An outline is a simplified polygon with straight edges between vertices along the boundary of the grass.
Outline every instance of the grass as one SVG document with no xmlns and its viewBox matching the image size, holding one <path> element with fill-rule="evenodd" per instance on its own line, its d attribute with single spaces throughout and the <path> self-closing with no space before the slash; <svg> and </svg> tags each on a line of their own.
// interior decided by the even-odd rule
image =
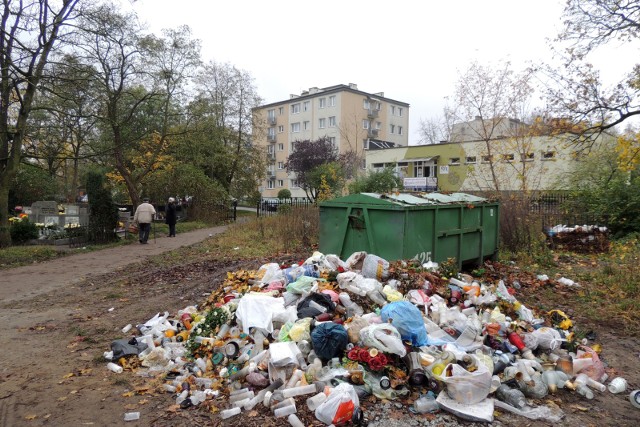
<svg viewBox="0 0 640 427">
<path fill-rule="evenodd" d="M 89 244 L 81 248 L 73 249 L 68 249 L 68 247 L 58 247 L 46 245 L 34 245 L 16 246 L 0 249 L 0 270 L 46 261 L 79 252 L 94 251 L 130 244 L 137 241 L 134 235 L 129 235 L 128 239 L 122 239 L 111 243 L 95 245 Z M 211 225 L 204 222 L 196 221 L 177 223 L 176 228 L 176 233 L 182 233 L 198 229 L 210 227 Z M 155 225 L 157 236 L 168 235 L 168 225 L 158 223 Z"/>
<path fill-rule="evenodd" d="M 529 252 L 520 254 L 509 254 L 509 259 L 515 259 L 518 265 L 535 273 L 543 271 L 551 277 L 567 277 L 579 283 L 581 287 L 575 288 L 569 301 L 566 296 L 559 296 L 547 288 L 536 296 L 541 305 L 550 305 L 560 300 L 571 306 L 574 312 L 594 323 L 613 322 L 618 323 L 628 335 L 638 335 L 640 332 L 637 327 L 640 322 L 640 240 L 639 236 L 631 236 L 624 239 L 612 242 L 610 252 L 598 254 L 580 254 L 543 249 L 544 253 Z M 544 263 L 537 263 L 542 259 Z"/>
</svg>

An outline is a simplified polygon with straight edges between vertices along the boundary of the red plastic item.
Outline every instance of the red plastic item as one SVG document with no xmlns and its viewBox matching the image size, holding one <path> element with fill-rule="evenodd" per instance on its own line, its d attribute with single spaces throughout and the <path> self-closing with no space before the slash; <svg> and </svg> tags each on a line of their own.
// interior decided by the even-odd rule
<svg viewBox="0 0 640 427">
<path fill-rule="evenodd" d="M 525 347 L 525 345 L 519 335 L 515 332 L 510 332 L 508 335 L 509 342 L 513 345 L 520 351 L 522 351 Z"/>
</svg>

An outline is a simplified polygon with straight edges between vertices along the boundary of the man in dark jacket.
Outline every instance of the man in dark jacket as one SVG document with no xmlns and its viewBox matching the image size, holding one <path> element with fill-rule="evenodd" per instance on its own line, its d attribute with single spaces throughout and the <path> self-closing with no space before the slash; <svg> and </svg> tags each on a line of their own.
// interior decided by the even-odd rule
<svg viewBox="0 0 640 427">
<path fill-rule="evenodd" d="M 169 197 L 165 212 L 165 222 L 169 227 L 169 237 L 175 237 L 176 233 L 175 228 L 177 218 L 176 217 L 176 205 L 174 197 Z"/>
</svg>

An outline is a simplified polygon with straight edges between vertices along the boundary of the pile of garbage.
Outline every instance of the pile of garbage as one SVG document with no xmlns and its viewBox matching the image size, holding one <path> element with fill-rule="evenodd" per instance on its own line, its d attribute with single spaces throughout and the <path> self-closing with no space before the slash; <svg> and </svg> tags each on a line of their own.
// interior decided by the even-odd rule
<svg viewBox="0 0 640 427">
<path fill-rule="evenodd" d="M 547 241 L 551 248 L 556 249 L 560 249 L 584 254 L 593 253 L 601 253 L 606 252 L 610 249 L 609 231 L 607 227 L 594 225 L 578 225 L 571 227 L 561 224 L 550 228 L 546 231 Z"/>
<path fill-rule="evenodd" d="M 445 410 L 465 420 L 491 422 L 496 408 L 532 419 L 561 420 L 563 412 L 551 403 L 533 407 L 531 403 L 562 390 L 590 399 L 606 390 L 607 373 L 596 349 L 574 339 L 572 320 L 559 309 L 539 315 L 516 300 L 515 291 L 502 281 L 483 283 L 466 274 L 444 275 L 445 270 L 433 262 L 399 261 L 391 263 L 373 254 L 358 251 L 344 261 L 337 256 L 317 253 L 298 265 L 263 264 L 258 270 L 229 272 L 225 281 L 199 306 L 187 306 L 174 316 L 160 313 L 135 328 L 140 334 L 112 342 L 111 351 L 104 354 L 112 371 L 121 372 L 123 368 L 145 369 L 146 375 L 161 379 L 161 388 L 172 394 L 181 409 L 202 405 L 225 420 L 247 411 L 268 410 L 272 416 L 286 418 L 292 426 L 304 426 L 299 416 L 313 416 L 326 425 L 362 424 L 367 403 L 377 399 L 408 403 L 413 414 Z M 609 383 L 610 393 L 625 391 L 622 377 Z M 134 328 L 127 324 L 122 333 L 129 333 Z"/>
</svg>

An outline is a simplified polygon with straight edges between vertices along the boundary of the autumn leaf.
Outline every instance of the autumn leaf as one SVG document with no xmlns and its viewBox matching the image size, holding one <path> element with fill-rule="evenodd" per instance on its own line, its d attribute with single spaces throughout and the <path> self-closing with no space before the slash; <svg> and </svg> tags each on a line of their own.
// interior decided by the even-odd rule
<svg viewBox="0 0 640 427">
<path fill-rule="evenodd" d="M 25 420 L 29 420 L 29 421 L 33 420 L 37 418 L 37 415 L 30 414 L 32 415 L 27 415 L 23 418 L 25 418 Z"/>
<path fill-rule="evenodd" d="M 69 374 L 64 375 L 63 378 L 66 379 L 73 377 L 76 374 L 72 373 L 67 373 Z"/>
<path fill-rule="evenodd" d="M 130 392 L 126 392 L 122 394 L 122 397 L 130 397 L 134 396 L 135 393 L 132 391 L 128 391 Z"/>
</svg>

